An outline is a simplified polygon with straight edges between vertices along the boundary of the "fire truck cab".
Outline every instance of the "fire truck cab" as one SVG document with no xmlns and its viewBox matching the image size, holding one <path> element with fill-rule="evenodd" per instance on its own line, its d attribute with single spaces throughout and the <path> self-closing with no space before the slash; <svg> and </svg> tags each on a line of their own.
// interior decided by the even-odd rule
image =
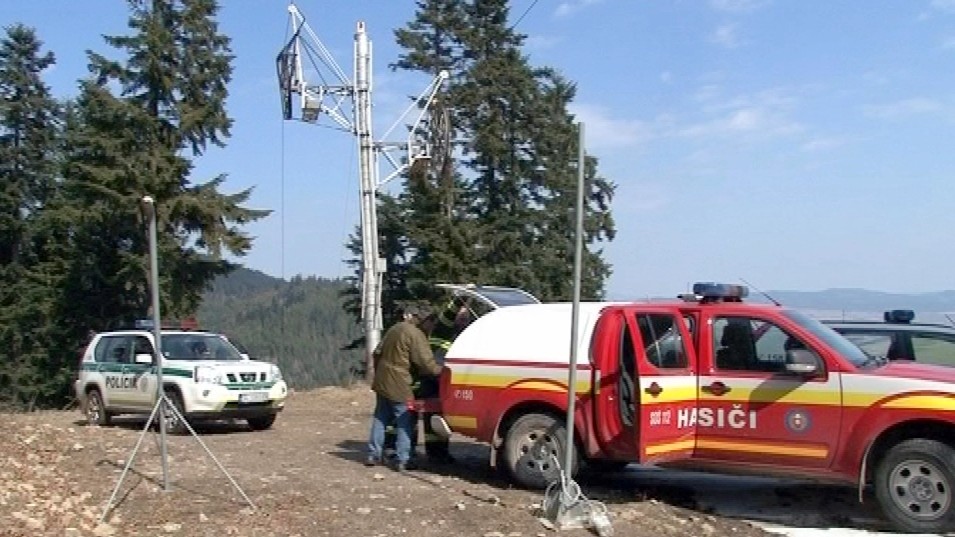
<svg viewBox="0 0 955 537">
<path fill-rule="evenodd" d="M 635 463 L 763 475 L 805 477 L 857 486 L 862 500 L 864 487 L 870 484 L 886 516 L 904 531 L 933 532 L 951 530 L 955 516 L 955 369 L 907 362 L 888 362 L 869 357 L 836 332 L 803 313 L 782 306 L 746 302 L 747 288 L 738 285 L 696 284 L 691 293 L 670 301 L 581 303 L 579 309 L 575 415 L 575 472 L 616 469 Z M 436 430 L 462 434 L 491 445 L 491 465 L 502 464 L 518 484 L 541 488 L 557 478 L 564 458 L 572 304 L 538 303 L 536 299 L 496 302 L 472 288 L 448 286 L 485 304 L 486 311 L 459 334 L 446 354 Z"/>
</svg>

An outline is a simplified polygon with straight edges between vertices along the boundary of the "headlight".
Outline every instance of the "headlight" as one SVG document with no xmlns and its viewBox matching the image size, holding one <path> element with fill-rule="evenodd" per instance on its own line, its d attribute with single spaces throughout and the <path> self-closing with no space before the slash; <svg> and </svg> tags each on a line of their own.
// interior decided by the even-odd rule
<svg viewBox="0 0 955 537">
<path fill-rule="evenodd" d="M 208 366 L 196 366 L 194 373 L 194 380 L 199 383 L 221 384 L 222 377 L 220 373 L 216 368 Z"/>
<path fill-rule="evenodd" d="M 279 381 L 283 380 L 283 377 L 280 368 L 276 365 L 273 364 L 271 367 L 271 376 L 274 381 Z"/>
</svg>

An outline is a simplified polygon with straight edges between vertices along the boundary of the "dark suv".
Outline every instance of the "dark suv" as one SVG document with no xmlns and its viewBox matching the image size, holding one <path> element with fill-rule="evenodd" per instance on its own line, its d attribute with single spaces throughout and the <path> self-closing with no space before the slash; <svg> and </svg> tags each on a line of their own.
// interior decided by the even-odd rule
<svg viewBox="0 0 955 537">
<path fill-rule="evenodd" d="M 883 321 L 854 321 L 824 320 L 823 322 L 851 341 L 872 358 L 884 360 L 914 360 L 921 363 L 950 366 L 955 366 L 955 326 L 914 322 L 914 312 L 910 310 L 893 310 L 885 312 Z"/>
</svg>

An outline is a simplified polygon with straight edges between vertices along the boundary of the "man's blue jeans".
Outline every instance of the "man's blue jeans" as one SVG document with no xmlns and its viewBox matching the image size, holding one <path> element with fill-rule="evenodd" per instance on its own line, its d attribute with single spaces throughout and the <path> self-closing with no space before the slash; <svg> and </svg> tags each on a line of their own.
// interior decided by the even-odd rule
<svg viewBox="0 0 955 537">
<path fill-rule="evenodd" d="M 378 460 L 382 459 L 385 436 L 385 427 L 393 421 L 397 432 L 396 447 L 398 463 L 407 463 L 411 455 L 411 437 L 413 433 L 414 415 L 407 407 L 407 402 L 394 402 L 376 393 L 376 403 L 371 427 L 370 438 L 368 446 L 369 456 Z"/>
</svg>

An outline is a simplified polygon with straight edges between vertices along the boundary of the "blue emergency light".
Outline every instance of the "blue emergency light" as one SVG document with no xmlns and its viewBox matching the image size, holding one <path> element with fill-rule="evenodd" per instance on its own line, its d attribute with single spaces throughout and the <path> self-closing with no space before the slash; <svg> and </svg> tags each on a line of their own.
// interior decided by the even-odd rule
<svg viewBox="0 0 955 537">
<path fill-rule="evenodd" d="M 748 288 L 742 285 L 708 282 L 702 282 L 693 284 L 693 293 L 701 297 L 705 300 L 709 300 L 740 301 L 748 295 Z"/>
<path fill-rule="evenodd" d="M 888 323 L 894 323 L 905 324 L 909 323 L 913 320 L 915 315 L 913 310 L 903 310 L 890 310 L 884 312 L 884 320 Z"/>
</svg>

